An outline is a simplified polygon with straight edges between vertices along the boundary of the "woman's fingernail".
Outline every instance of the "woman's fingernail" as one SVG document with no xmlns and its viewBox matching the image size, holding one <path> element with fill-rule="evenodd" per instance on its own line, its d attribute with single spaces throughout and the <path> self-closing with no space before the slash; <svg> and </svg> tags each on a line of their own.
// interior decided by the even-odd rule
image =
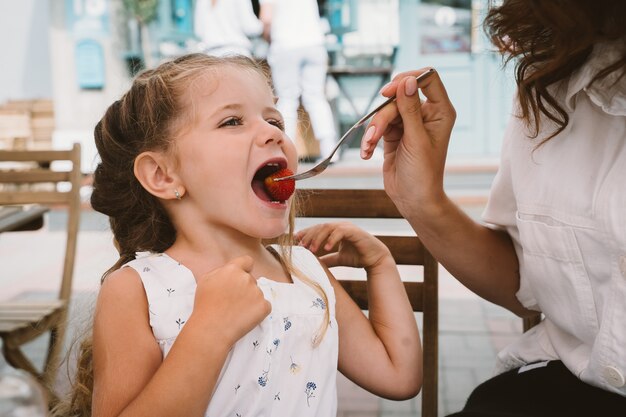
<svg viewBox="0 0 626 417">
<path fill-rule="evenodd" d="M 369 126 L 363 138 L 363 142 L 367 144 L 369 143 L 369 142 L 373 137 L 375 133 L 376 128 L 373 124 L 372 126 Z"/>
<path fill-rule="evenodd" d="M 405 83 L 405 93 L 407 96 L 411 96 L 415 94 L 417 90 L 417 81 L 415 77 L 409 77 Z"/>
</svg>

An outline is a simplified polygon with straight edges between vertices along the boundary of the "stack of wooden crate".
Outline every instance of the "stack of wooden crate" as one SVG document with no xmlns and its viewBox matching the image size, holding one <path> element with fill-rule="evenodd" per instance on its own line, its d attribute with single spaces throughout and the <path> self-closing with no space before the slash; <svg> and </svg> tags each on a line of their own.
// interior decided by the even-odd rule
<svg viewBox="0 0 626 417">
<path fill-rule="evenodd" d="M 52 136 L 54 129 L 54 113 L 52 100 L 44 99 L 38 99 L 34 100 L 11 100 L 4 104 L 0 105 L 0 149 L 48 149 L 52 147 Z"/>
</svg>

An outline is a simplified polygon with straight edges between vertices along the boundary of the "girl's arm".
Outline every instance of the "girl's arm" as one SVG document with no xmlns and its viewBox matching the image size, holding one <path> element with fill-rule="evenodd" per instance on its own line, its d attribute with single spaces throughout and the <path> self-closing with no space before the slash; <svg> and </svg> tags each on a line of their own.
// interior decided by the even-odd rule
<svg viewBox="0 0 626 417">
<path fill-rule="evenodd" d="M 251 274 L 252 258 L 242 257 L 198 279 L 193 312 L 179 334 L 166 359 L 162 360 L 161 352 L 149 326 L 148 305 L 144 290 L 137 273 L 130 268 L 124 268 L 113 273 L 106 279 L 99 294 L 94 323 L 94 386 L 92 410 L 93 417 L 127 416 L 204 416 L 218 377 L 231 346 L 269 313 L 270 307 Z"/>
<path fill-rule="evenodd" d="M 311 227 L 297 234 L 301 244 L 316 253 L 322 246 L 328 251 L 339 242 L 339 250 L 319 258 L 327 267 L 338 266 L 364 267 L 367 272 L 369 307 L 369 320 L 333 276 L 328 272 L 336 297 L 336 316 L 339 326 L 339 370 L 358 385 L 379 396 L 397 400 L 410 398 L 417 395 L 422 385 L 422 350 L 416 320 L 395 263 L 387 247 L 372 235 L 349 223 L 333 223 Z"/>
</svg>

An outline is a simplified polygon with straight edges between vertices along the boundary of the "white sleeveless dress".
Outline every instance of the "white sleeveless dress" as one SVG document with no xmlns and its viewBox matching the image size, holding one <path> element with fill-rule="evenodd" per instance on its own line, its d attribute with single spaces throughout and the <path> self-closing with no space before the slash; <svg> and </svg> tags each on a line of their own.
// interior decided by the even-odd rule
<svg viewBox="0 0 626 417">
<path fill-rule="evenodd" d="M 295 267 L 309 278 L 317 282 L 325 291 L 329 305 L 309 286 L 293 276 L 293 283 L 281 283 L 262 277 L 257 282 L 265 297 L 272 305 L 272 312 L 263 321 L 234 345 L 227 357 L 205 416 L 210 417 L 300 417 L 313 416 L 324 417 L 335 416 L 337 404 L 336 383 L 338 352 L 338 330 L 335 315 L 335 299 L 334 292 L 325 272 L 314 255 L 304 248 L 293 246 L 292 256 Z M 139 273 L 148 299 L 150 323 L 156 340 L 165 358 L 193 309 L 196 282 L 190 270 L 165 254 L 138 254 L 138 258 L 125 265 L 133 268 Z M 326 307 L 330 309 L 330 324 L 320 344 L 313 348 L 313 342 L 318 334 Z M 190 366 L 194 366 L 193 358 L 189 358 Z"/>
</svg>

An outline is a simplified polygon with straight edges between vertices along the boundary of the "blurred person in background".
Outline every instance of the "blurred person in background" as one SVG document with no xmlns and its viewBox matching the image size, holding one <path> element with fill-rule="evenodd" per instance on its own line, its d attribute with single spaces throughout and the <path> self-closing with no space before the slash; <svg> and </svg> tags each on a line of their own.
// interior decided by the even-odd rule
<svg viewBox="0 0 626 417">
<path fill-rule="evenodd" d="M 210 55 L 219 56 L 238 54 L 251 57 L 253 45 L 250 39 L 261 35 L 263 30 L 263 25 L 253 12 L 252 3 L 248 0 L 197 0 L 194 15 L 194 30 L 201 43 L 199 50 Z"/>
<path fill-rule="evenodd" d="M 332 112 L 325 94 L 328 60 L 328 55 L 325 45 L 325 31 L 316 0 L 260 0 L 260 18 L 264 25 L 264 36 L 270 44 L 267 59 L 271 69 L 275 92 L 278 98 L 277 106 L 284 118 L 287 135 L 294 141 L 297 132 L 298 110 L 301 97 L 303 106 L 309 115 L 315 136 L 319 143 L 322 158 L 329 154 L 336 144 L 337 136 Z"/>
</svg>

